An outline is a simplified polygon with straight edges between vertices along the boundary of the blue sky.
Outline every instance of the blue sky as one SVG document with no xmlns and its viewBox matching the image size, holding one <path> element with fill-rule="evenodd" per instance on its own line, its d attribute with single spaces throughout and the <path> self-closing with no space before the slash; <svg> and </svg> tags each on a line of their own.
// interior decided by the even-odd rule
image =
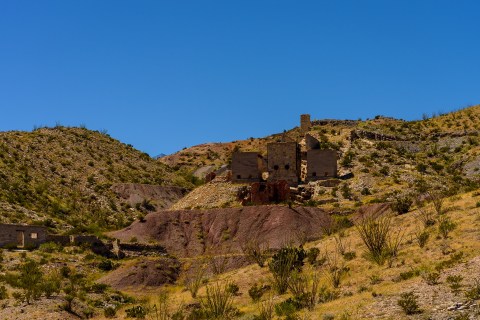
<svg viewBox="0 0 480 320">
<path fill-rule="evenodd" d="M 313 118 L 365 119 L 379 114 L 407 119 L 419 119 L 424 114 L 451 110 L 480 102 L 480 1 L 357 1 L 159 1 L 84 0 L 80 1 L 32 1 L 0 1 L 0 130 L 31 130 L 34 126 L 62 124 L 71 126 L 86 125 L 89 129 L 107 130 L 111 136 L 150 154 L 171 153 L 182 148 L 205 142 L 234 140 L 280 132 L 298 125 L 300 113 L 310 113 Z"/>
</svg>

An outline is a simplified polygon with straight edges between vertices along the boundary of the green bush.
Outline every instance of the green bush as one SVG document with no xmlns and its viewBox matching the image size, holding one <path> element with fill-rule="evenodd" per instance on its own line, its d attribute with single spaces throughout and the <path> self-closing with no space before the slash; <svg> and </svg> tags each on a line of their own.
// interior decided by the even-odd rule
<svg viewBox="0 0 480 320">
<path fill-rule="evenodd" d="M 408 212 L 413 202 L 412 198 L 408 195 L 400 195 L 395 197 L 391 205 L 392 210 L 398 213 L 399 214 L 404 214 Z"/>
<path fill-rule="evenodd" d="M 236 284 L 232 282 L 227 285 L 226 290 L 227 292 L 234 296 L 238 294 L 239 290 L 239 286 Z"/>
<path fill-rule="evenodd" d="M 248 291 L 248 293 L 252 301 L 256 302 L 260 300 L 263 295 L 266 291 L 270 290 L 270 287 L 266 285 L 259 286 L 255 283 Z"/>
<path fill-rule="evenodd" d="M 318 256 L 320 253 L 320 249 L 319 249 L 315 247 L 308 249 L 308 251 L 306 253 L 306 257 L 309 264 L 314 265 L 316 264 L 316 260 Z"/>
<path fill-rule="evenodd" d="M 116 308 L 112 306 L 109 306 L 104 309 L 104 314 L 105 318 L 114 318 L 116 315 Z"/>
<path fill-rule="evenodd" d="M 141 319 L 145 319 L 145 318 L 147 314 L 147 310 L 144 306 L 140 305 L 136 305 L 138 306 L 132 306 L 134 307 L 125 310 L 126 314 L 127 317 Z"/>
<path fill-rule="evenodd" d="M 52 242 L 46 242 L 48 243 L 44 243 L 39 246 L 39 250 L 43 252 L 51 253 L 56 252 L 61 252 L 63 249 L 63 247 L 59 244 Z"/>
<path fill-rule="evenodd" d="M 0 300 L 8 299 L 8 293 L 5 286 L 1 285 L 3 286 L 0 286 Z"/>
<path fill-rule="evenodd" d="M 278 294 L 283 294 L 287 291 L 288 285 L 288 281 L 292 271 L 301 269 L 303 265 L 306 254 L 304 248 L 299 248 L 287 246 L 282 248 L 276 253 L 273 255 L 271 260 L 269 264 L 269 269 L 272 274 L 273 278 L 273 283 L 274 287 Z"/>
<path fill-rule="evenodd" d="M 401 293 L 400 299 L 397 302 L 398 304 L 407 315 L 418 314 L 416 313 L 421 313 L 417 300 L 419 298 L 412 292 Z"/>
<path fill-rule="evenodd" d="M 98 264 L 98 268 L 101 270 L 106 271 L 110 271 L 116 268 L 116 264 L 110 260 L 108 259 L 104 259 Z"/>
<path fill-rule="evenodd" d="M 465 292 L 465 297 L 470 300 L 479 300 L 480 298 L 480 279 L 474 279 L 473 283 Z"/>
<path fill-rule="evenodd" d="M 439 232 L 445 240 L 446 239 L 447 239 L 450 232 L 454 230 L 456 227 L 456 223 L 455 223 L 447 216 L 442 216 L 437 220 L 439 220 L 439 224 L 438 228 Z"/>
</svg>

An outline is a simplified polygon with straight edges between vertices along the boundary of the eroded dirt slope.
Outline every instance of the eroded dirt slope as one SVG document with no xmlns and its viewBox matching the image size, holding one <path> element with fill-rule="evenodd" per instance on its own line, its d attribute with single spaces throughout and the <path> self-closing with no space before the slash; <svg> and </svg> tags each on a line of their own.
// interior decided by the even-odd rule
<svg viewBox="0 0 480 320">
<path fill-rule="evenodd" d="M 228 252 L 232 253 L 241 251 L 241 246 L 251 239 L 257 239 L 261 243 L 267 243 L 273 248 L 278 248 L 286 241 L 297 241 L 301 238 L 313 239 L 321 237 L 323 227 L 331 222 L 330 216 L 320 208 L 276 206 L 252 206 L 240 208 L 211 209 L 207 210 L 190 210 L 162 211 L 148 214 L 143 222 L 138 221 L 124 229 L 109 234 L 125 242 L 136 240 L 143 242 L 155 241 L 165 246 L 169 253 L 178 256 L 194 256 L 201 255 L 207 252 Z"/>
</svg>

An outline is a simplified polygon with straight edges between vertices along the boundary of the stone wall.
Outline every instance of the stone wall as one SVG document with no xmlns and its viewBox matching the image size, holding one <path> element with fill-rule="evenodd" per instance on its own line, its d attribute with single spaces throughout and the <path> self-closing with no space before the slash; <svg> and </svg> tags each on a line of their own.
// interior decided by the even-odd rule
<svg viewBox="0 0 480 320">
<path fill-rule="evenodd" d="M 46 228 L 42 226 L 27 225 L 15 224 L 0 224 L 0 247 L 7 246 L 17 246 L 18 248 L 27 247 L 36 247 L 45 242 L 46 240 Z"/>
<path fill-rule="evenodd" d="M 324 150 L 315 149 L 307 151 L 307 180 L 310 181 L 315 181 L 315 180 L 332 178 L 337 176 L 337 154 L 335 150 Z"/>
<path fill-rule="evenodd" d="M 299 145 L 295 142 L 277 142 L 267 144 L 268 162 L 268 182 L 285 180 L 290 186 L 294 186 L 298 185 L 301 169 L 301 161 Z"/>
<path fill-rule="evenodd" d="M 232 182 L 255 182 L 260 181 L 262 176 L 263 158 L 259 153 L 255 152 L 235 152 L 232 156 L 232 162 L 231 166 L 232 174 Z"/>
</svg>

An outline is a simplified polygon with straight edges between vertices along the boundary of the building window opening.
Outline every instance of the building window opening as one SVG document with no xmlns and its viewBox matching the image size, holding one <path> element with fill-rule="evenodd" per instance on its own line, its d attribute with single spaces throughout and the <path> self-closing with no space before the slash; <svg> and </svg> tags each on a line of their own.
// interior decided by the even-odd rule
<svg viewBox="0 0 480 320">
<path fill-rule="evenodd" d="M 325 172 L 325 177 L 328 177 L 328 172 Z"/>
<path fill-rule="evenodd" d="M 316 177 L 317 175 L 316 171 L 315 173 L 314 171 L 312 174 L 313 177 Z"/>
<path fill-rule="evenodd" d="M 278 165 L 274 165 L 273 169 L 274 167 L 274 170 L 278 170 L 279 168 L 279 166 Z"/>
<path fill-rule="evenodd" d="M 289 170 L 290 168 L 289 164 L 286 164 L 285 166 L 285 170 Z"/>
<path fill-rule="evenodd" d="M 241 179 L 241 175 L 237 175 L 237 179 Z"/>
<path fill-rule="evenodd" d="M 37 239 L 38 238 L 38 234 L 36 233 L 31 233 L 30 236 L 31 239 Z"/>
</svg>

